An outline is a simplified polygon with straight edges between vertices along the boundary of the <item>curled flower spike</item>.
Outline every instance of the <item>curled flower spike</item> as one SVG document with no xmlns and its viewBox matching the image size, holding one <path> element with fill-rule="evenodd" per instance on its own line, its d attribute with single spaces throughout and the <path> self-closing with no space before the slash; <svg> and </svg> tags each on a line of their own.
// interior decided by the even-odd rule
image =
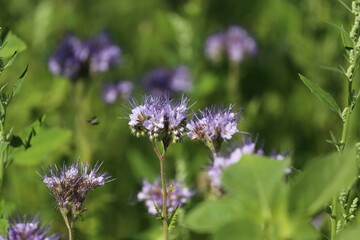
<svg viewBox="0 0 360 240">
<path fill-rule="evenodd" d="M 228 140 L 231 139 L 234 134 L 238 132 L 237 125 L 239 123 L 241 110 L 232 113 L 233 105 L 228 108 L 216 107 L 206 108 L 205 110 L 201 111 L 199 115 L 194 115 L 193 120 L 190 120 L 186 126 L 189 131 L 187 134 L 192 140 L 200 140 L 204 142 L 211 150 L 215 155 L 220 150 L 222 142 L 226 139 Z"/>
<path fill-rule="evenodd" d="M 215 63 L 220 62 L 223 54 L 226 53 L 229 61 L 240 63 L 244 59 L 245 55 L 251 55 L 251 56 L 256 54 L 257 48 L 255 40 L 250 36 L 246 30 L 240 27 L 236 26 L 230 26 L 226 32 L 222 32 L 216 33 L 210 36 L 207 40 L 205 44 L 205 57 L 211 61 Z"/>
<path fill-rule="evenodd" d="M 147 73 L 142 77 L 142 81 L 144 84 L 145 90 L 152 95 L 159 96 L 166 96 L 166 94 L 172 95 L 176 93 L 189 91 L 191 84 L 191 79 L 190 75 L 189 70 L 186 66 L 179 66 L 173 69 L 161 68 L 157 68 L 152 70 Z"/>
<path fill-rule="evenodd" d="M 83 42 L 78 38 L 72 35 L 67 35 L 55 53 L 49 60 L 48 66 L 51 73 L 55 75 L 59 75 L 67 77 L 73 80 L 83 77 L 87 77 L 90 73 L 97 72 L 104 72 L 109 70 L 110 68 L 119 64 L 121 55 L 121 49 L 112 43 L 108 35 L 103 32 L 94 38 Z"/>
<path fill-rule="evenodd" d="M 155 204 L 158 209 L 162 209 L 163 205 L 163 199 L 162 190 L 160 186 L 158 181 L 154 181 L 153 183 L 150 183 L 145 180 L 143 182 L 142 190 L 137 194 L 138 201 L 143 201 L 148 209 L 149 214 L 157 215 L 157 211 L 154 205 Z M 181 188 L 182 182 L 170 181 L 170 186 L 174 187 L 173 189 L 168 191 L 167 205 L 167 211 L 169 215 L 179 206 L 180 207 L 184 205 L 196 192 L 187 188 Z"/>
<path fill-rule="evenodd" d="M 50 226 L 41 225 L 39 221 L 37 216 L 30 218 L 27 219 L 26 215 L 22 220 L 19 216 L 18 220 L 14 219 L 9 220 L 9 227 L 8 234 L 7 238 L 0 236 L 0 240 L 57 240 L 61 238 L 56 234 L 48 235 L 48 234 L 50 230 Z"/>
<path fill-rule="evenodd" d="M 110 177 L 107 172 L 101 173 L 98 172 L 102 164 L 96 164 L 91 170 L 89 164 L 80 164 L 78 160 L 77 162 L 70 166 L 63 165 L 63 168 L 58 168 L 55 164 L 55 169 L 49 168 L 49 176 L 44 172 L 43 181 L 50 190 L 57 201 L 57 205 L 62 213 L 74 221 L 75 221 L 80 214 L 85 211 L 83 204 L 87 195 L 90 190 L 93 190 L 99 186 L 103 186 Z"/>
<path fill-rule="evenodd" d="M 250 154 L 255 154 L 261 156 L 265 153 L 262 148 L 256 148 L 256 140 L 254 140 L 250 137 L 245 139 L 243 144 L 239 147 L 234 149 L 227 157 L 222 156 L 214 157 L 213 165 L 208 168 L 208 176 L 210 177 L 212 186 L 216 188 L 220 188 L 221 184 L 221 176 L 224 169 L 231 165 L 240 161 L 243 155 Z M 273 151 L 269 156 L 275 160 L 282 160 L 286 158 L 288 154 L 280 154 Z"/>
<path fill-rule="evenodd" d="M 149 135 L 151 141 L 155 140 L 162 141 L 167 147 L 171 141 L 176 142 L 181 142 L 185 134 L 185 129 L 187 117 L 187 111 L 188 109 L 187 104 L 189 100 L 185 96 L 180 100 L 169 99 L 168 95 L 164 97 L 151 96 L 143 98 L 140 104 L 134 99 L 130 100 L 131 113 L 129 115 L 129 125 L 133 133 L 139 136 L 147 134 Z"/>
</svg>

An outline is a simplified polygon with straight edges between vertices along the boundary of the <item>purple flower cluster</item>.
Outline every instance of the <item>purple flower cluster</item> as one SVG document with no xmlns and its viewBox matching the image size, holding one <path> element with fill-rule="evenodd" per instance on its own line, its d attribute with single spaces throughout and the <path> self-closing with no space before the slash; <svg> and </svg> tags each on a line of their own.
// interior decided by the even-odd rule
<svg viewBox="0 0 360 240">
<path fill-rule="evenodd" d="M 186 66 L 179 66 L 173 69 L 162 68 L 158 68 L 154 69 L 147 73 L 143 76 L 142 81 L 144 85 L 146 91 L 151 94 L 157 96 L 163 96 L 167 94 L 171 95 L 176 93 L 189 91 L 191 86 L 191 78 L 189 70 Z"/>
<path fill-rule="evenodd" d="M 108 104 L 112 104 L 120 97 L 121 100 L 124 100 L 129 99 L 132 93 L 134 87 L 133 83 L 132 83 L 128 81 L 119 81 L 121 82 L 113 83 L 106 83 L 103 85 L 102 92 L 102 98 L 104 102 Z"/>
<path fill-rule="evenodd" d="M 103 186 L 110 177 L 107 173 L 99 173 L 99 170 L 102 164 L 96 164 L 94 168 L 91 170 L 89 164 L 80 164 L 79 161 L 70 166 L 63 165 L 63 168 L 58 168 L 55 164 L 55 170 L 49 167 L 50 176 L 47 176 L 44 170 L 43 181 L 51 191 L 57 202 L 60 211 L 71 216 L 75 219 L 84 211 L 83 204 L 87 194 L 91 190 L 93 190 L 99 186 Z"/>
<path fill-rule="evenodd" d="M 138 136 L 148 134 L 151 141 L 154 140 L 162 141 L 169 145 L 170 141 L 179 142 L 184 138 L 186 128 L 187 112 L 188 109 L 187 104 L 189 100 L 185 97 L 178 101 L 170 98 L 168 96 L 162 97 L 153 96 L 143 97 L 141 104 L 140 104 L 134 99 L 130 100 L 131 112 L 129 115 L 129 125 L 133 133 Z"/>
<path fill-rule="evenodd" d="M 246 30 L 240 27 L 236 26 L 230 26 L 226 32 L 222 32 L 216 33 L 210 36 L 207 40 L 205 46 L 205 57 L 214 62 L 218 62 L 222 60 L 222 56 L 226 51 L 229 61 L 237 63 L 241 62 L 244 59 L 245 55 L 252 55 L 256 54 L 257 48 L 255 40 L 250 36 Z"/>
<path fill-rule="evenodd" d="M 53 56 L 49 59 L 48 66 L 51 73 L 55 75 L 61 75 L 74 80 L 84 76 L 88 76 L 92 72 L 103 72 L 108 71 L 110 67 L 115 66 L 120 63 L 121 49 L 112 43 L 108 35 L 103 32 L 94 38 L 83 42 L 75 36 L 71 35 L 66 36 Z"/>
<path fill-rule="evenodd" d="M 222 143 L 225 139 L 231 139 L 234 134 L 238 132 L 237 125 L 240 120 L 239 116 L 241 111 L 232 112 L 233 106 L 231 104 L 229 108 L 216 107 L 206 108 L 202 112 L 201 110 L 199 115 L 194 115 L 193 119 L 189 121 L 186 127 L 190 131 L 186 134 L 193 140 L 201 140 L 205 142 L 212 150 L 219 151 Z"/>
<path fill-rule="evenodd" d="M 155 203 L 158 209 L 162 209 L 163 205 L 163 198 L 162 189 L 160 185 L 159 186 L 159 181 L 157 181 L 150 183 L 145 180 L 143 182 L 142 190 L 137 194 L 138 201 L 143 201 L 148 209 L 148 212 L 151 214 L 156 215 L 157 213 L 154 203 Z M 167 202 L 166 207 L 167 205 L 167 211 L 170 215 L 178 206 L 180 207 L 184 205 L 188 200 L 190 198 L 195 194 L 195 191 L 191 190 L 188 188 L 181 188 L 182 182 L 170 181 L 170 185 L 176 188 L 168 192 Z"/>
<path fill-rule="evenodd" d="M 243 155 L 248 154 L 256 154 L 261 156 L 265 154 L 262 148 L 256 149 L 256 141 L 253 141 L 251 137 L 250 137 L 244 141 L 243 145 L 235 149 L 231 152 L 229 156 L 225 157 L 224 156 L 214 157 L 213 165 L 208 168 L 208 176 L 210 177 L 212 185 L 217 188 L 220 188 L 221 181 L 220 183 L 222 173 L 224 169 L 231 165 L 240 161 Z M 274 151 L 270 155 L 270 157 L 276 160 L 282 160 L 286 158 L 286 154 L 281 154 Z"/>
<path fill-rule="evenodd" d="M 0 236 L 0 240 L 57 240 L 61 238 L 56 234 L 54 234 L 47 236 L 50 230 L 50 227 L 41 225 L 38 219 L 38 217 L 34 217 L 27 220 L 25 216 L 23 220 L 20 219 L 16 220 L 10 220 L 9 223 L 8 237 L 6 238 L 2 236 Z"/>
</svg>

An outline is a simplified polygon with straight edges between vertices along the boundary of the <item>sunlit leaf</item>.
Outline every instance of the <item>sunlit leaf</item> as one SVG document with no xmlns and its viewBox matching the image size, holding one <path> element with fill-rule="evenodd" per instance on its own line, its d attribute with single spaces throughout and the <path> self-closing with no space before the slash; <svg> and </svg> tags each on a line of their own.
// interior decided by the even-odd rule
<svg viewBox="0 0 360 240">
<path fill-rule="evenodd" d="M 290 208 L 298 213 L 310 216 L 320 210 L 338 193 L 344 188 L 349 186 L 353 183 L 357 176 L 356 157 L 356 153 L 355 148 L 351 148 L 342 153 L 337 152 L 320 159 L 314 159 L 302 174 L 298 175 L 291 186 L 290 197 Z"/>
<path fill-rule="evenodd" d="M 272 207 L 277 204 L 277 200 L 282 197 L 283 190 L 285 185 L 285 170 L 289 165 L 289 160 L 277 161 L 270 158 L 256 155 L 244 155 L 239 162 L 230 166 L 224 170 L 222 177 L 222 183 L 225 190 L 228 194 L 237 198 L 242 204 L 255 213 L 258 213 L 263 219 L 267 219 L 271 214 Z"/>
<path fill-rule="evenodd" d="M 12 156 L 14 159 L 14 163 L 19 165 L 28 166 L 39 164 L 40 162 L 44 160 L 48 153 L 49 153 L 68 142 L 71 136 L 71 131 L 69 130 L 57 128 L 51 128 L 49 129 L 43 129 L 39 130 L 37 134 L 32 138 L 31 143 L 31 147 L 25 150 L 25 148 L 16 148 Z"/>
<path fill-rule="evenodd" d="M 299 74 L 299 75 L 301 79 L 304 83 L 310 90 L 318 99 L 332 110 L 337 113 L 340 118 L 341 118 L 341 111 L 336 102 L 330 94 L 322 89 L 318 84 L 310 80 L 303 76 L 304 75 Z"/>
<path fill-rule="evenodd" d="M 8 32 L 7 32 L 6 36 L 3 42 L 4 45 L 6 45 L 2 47 L 4 48 L 0 48 L 0 56 L 4 57 L 5 58 L 11 57 L 14 53 L 15 52 L 21 52 L 25 50 L 26 49 L 26 45 L 23 41 L 10 31 Z"/>
<path fill-rule="evenodd" d="M 239 216 L 243 216 L 246 215 L 246 210 L 239 203 L 239 202 L 233 199 L 221 199 L 217 200 L 207 201 L 201 203 L 194 209 L 188 214 L 185 220 L 185 225 L 192 230 L 201 233 L 214 233 L 218 230 L 223 226 L 239 218 Z"/>
<path fill-rule="evenodd" d="M 21 88 L 27 72 L 28 68 L 28 65 L 22 74 L 16 82 L 13 88 L 13 89 L 12 93 L 11 98 L 15 96 L 19 93 Z"/>
</svg>

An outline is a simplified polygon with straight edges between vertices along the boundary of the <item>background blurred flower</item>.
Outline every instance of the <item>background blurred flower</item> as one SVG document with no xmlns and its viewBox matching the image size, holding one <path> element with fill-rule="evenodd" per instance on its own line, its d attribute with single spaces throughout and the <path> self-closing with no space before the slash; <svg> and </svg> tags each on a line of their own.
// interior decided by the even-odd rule
<svg viewBox="0 0 360 240">
<path fill-rule="evenodd" d="M 221 33 L 216 33 L 208 37 L 205 44 L 205 57 L 211 61 L 216 63 L 221 61 L 223 53 L 225 49 L 225 41 L 226 37 L 224 33 L 220 32 Z"/>
<path fill-rule="evenodd" d="M 93 39 L 91 39 L 85 44 L 88 46 L 90 54 L 90 72 L 103 72 L 108 71 L 112 67 L 118 65 L 120 62 L 121 53 L 121 49 L 113 43 L 110 39 L 109 35 L 105 33 L 101 33 Z"/>
<path fill-rule="evenodd" d="M 186 66 L 179 66 L 173 69 L 161 68 L 157 68 L 152 70 L 148 72 L 142 77 L 142 81 L 147 92 L 153 95 L 159 96 L 163 96 L 166 94 L 172 95 L 176 93 L 186 92 L 190 90 L 191 86 L 191 78 L 189 70 Z"/>
<path fill-rule="evenodd" d="M 67 35 L 63 41 L 60 45 L 58 49 L 54 54 L 49 60 L 48 65 L 50 72 L 55 75 L 61 75 L 69 78 L 74 79 L 78 78 L 83 64 L 87 60 L 89 53 L 88 49 L 86 48 L 78 38 L 72 35 Z"/>
<path fill-rule="evenodd" d="M 137 194 L 138 201 L 143 201 L 148 209 L 148 213 L 156 215 L 157 213 L 154 203 L 155 203 L 158 209 L 162 209 L 163 203 L 162 187 L 159 185 L 159 181 L 155 181 L 152 183 L 150 183 L 145 180 L 143 182 L 142 190 Z M 170 181 L 169 187 L 171 184 L 175 189 L 168 192 L 167 204 L 167 211 L 169 215 L 175 210 L 177 206 L 182 207 L 195 193 L 195 191 L 188 188 L 181 188 L 182 183 L 175 181 Z"/>
<path fill-rule="evenodd" d="M 251 56 L 256 54 L 257 48 L 255 40 L 250 36 L 246 30 L 240 27 L 236 26 L 230 26 L 226 32 L 216 33 L 212 35 L 206 40 L 205 47 L 205 57 L 211 61 L 215 63 L 221 61 L 222 55 L 226 52 L 228 60 L 237 63 L 241 62 L 246 54 Z"/>
<path fill-rule="evenodd" d="M 37 216 L 27 219 L 25 216 L 22 221 L 21 218 L 10 220 L 9 219 L 9 224 L 8 237 L 6 238 L 2 236 L 0 236 L 0 240 L 53 240 L 57 240 L 61 238 L 56 234 L 48 235 L 50 228 L 49 226 L 40 225 L 40 223 Z"/>
<path fill-rule="evenodd" d="M 102 33 L 97 36 L 84 42 L 72 35 L 67 35 L 53 56 L 49 58 L 48 66 L 51 73 L 55 75 L 61 75 L 74 80 L 81 77 L 87 77 L 92 72 L 103 72 L 107 71 L 112 67 L 120 63 L 121 52 L 120 48 L 112 43 L 108 35 L 104 33 Z"/>
<path fill-rule="evenodd" d="M 119 81 L 121 82 L 113 83 L 104 83 L 102 89 L 102 98 L 104 102 L 108 104 L 113 104 L 119 97 L 122 101 L 127 99 L 131 96 L 133 89 L 133 83 L 132 83 L 128 81 Z"/>
</svg>

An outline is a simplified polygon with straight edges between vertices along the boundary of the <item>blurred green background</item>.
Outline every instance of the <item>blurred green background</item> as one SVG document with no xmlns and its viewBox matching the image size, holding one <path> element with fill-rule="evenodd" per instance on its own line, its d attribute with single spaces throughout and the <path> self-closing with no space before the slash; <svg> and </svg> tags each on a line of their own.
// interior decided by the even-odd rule
<svg viewBox="0 0 360 240">
<path fill-rule="evenodd" d="M 55 77 L 48 71 L 47 62 L 65 35 L 70 32 L 83 39 L 91 37 L 104 30 L 109 32 L 114 42 L 121 47 L 123 53 L 122 64 L 108 72 L 98 74 L 92 79 L 86 82 L 87 92 L 83 100 L 84 116 L 87 120 L 96 115 L 101 121 L 96 127 L 82 121 L 92 153 L 92 165 L 98 160 L 104 161 L 103 169 L 109 172 L 116 180 L 91 193 L 85 203 L 88 210 L 76 226 L 76 239 L 155 239 L 161 236 L 161 223 L 148 214 L 142 203 L 137 203 L 136 196 L 144 177 L 151 180 L 159 176 L 159 164 L 148 138 L 137 138 L 130 134 L 127 120 L 118 119 L 123 112 L 125 102 L 108 105 L 101 101 L 101 84 L 105 81 L 130 80 L 137 86 L 134 94 L 138 99 L 143 93 L 140 79 L 143 73 L 155 67 L 185 65 L 190 68 L 192 77 L 192 89 L 189 94 L 194 111 L 215 103 L 228 105 L 227 90 L 228 68 L 226 63 L 215 66 L 205 59 L 203 54 L 205 39 L 214 32 L 226 29 L 230 24 L 245 27 L 258 43 L 258 52 L 255 57 L 247 59 L 240 64 L 241 85 L 240 102 L 236 102 L 236 109 L 244 107 L 243 119 L 238 129 L 258 136 L 259 143 L 264 143 L 265 153 L 274 149 L 291 152 L 294 166 L 300 168 L 314 156 L 321 156 L 333 150 L 331 145 L 326 142 L 330 129 L 338 137 L 341 132 L 341 120 L 312 95 L 297 76 L 301 73 L 316 82 L 332 94 L 342 108 L 346 101 L 345 79 L 336 73 L 323 70 L 319 66 L 331 66 L 346 65 L 339 31 L 323 20 L 329 20 L 348 29 L 352 21 L 352 15 L 335 0 L 221 0 L 151 0 L 147 1 L 131 0 L 114 1 L 110 0 L 95 1 L 91 0 L 0 0 L 0 26 L 9 28 L 26 43 L 27 49 L 18 56 L 13 66 L 2 74 L 1 84 L 14 81 L 29 62 L 29 71 L 21 91 L 8 110 L 8 127 L 14 126 L 16 133 L 46 113 L 45 126 L 66 128 L 73 132 L 66 144 L 47 155 L 41 164 L 24 167 L 15 163 L 7 169 L 4 188 L 6 201 L 21 213 L 41 212 L 42 218 L 66 237 L 66 230 L 52 198 L 36 172 L 53 163 L 71 162 L 78 157 L 82 158 L 76 143 L 74 98 L 71 88 L 71 81 L 61 77 Z M 201 183 L 199 175 L 211 161 L 210 154 L 203 144 L 194 142 L 187 139 L 184 143 L 170 146 L 166 165 L 168 177 L 183 179 L 191 188 L 197 188 Z M 207 236 L 194 235 L 180 226 L 177 231 L 182 233 L 175 239 L 207 239 Z M 359 133 L 359 114 L 354 114 L 351 124 L 350 138 L 354 139 Z M 189 209 L 204 197 L 201 191 L 184 209 Z M 236 134 L 233 142 L 241 142 L 242 134 Z"/>
</svg>

